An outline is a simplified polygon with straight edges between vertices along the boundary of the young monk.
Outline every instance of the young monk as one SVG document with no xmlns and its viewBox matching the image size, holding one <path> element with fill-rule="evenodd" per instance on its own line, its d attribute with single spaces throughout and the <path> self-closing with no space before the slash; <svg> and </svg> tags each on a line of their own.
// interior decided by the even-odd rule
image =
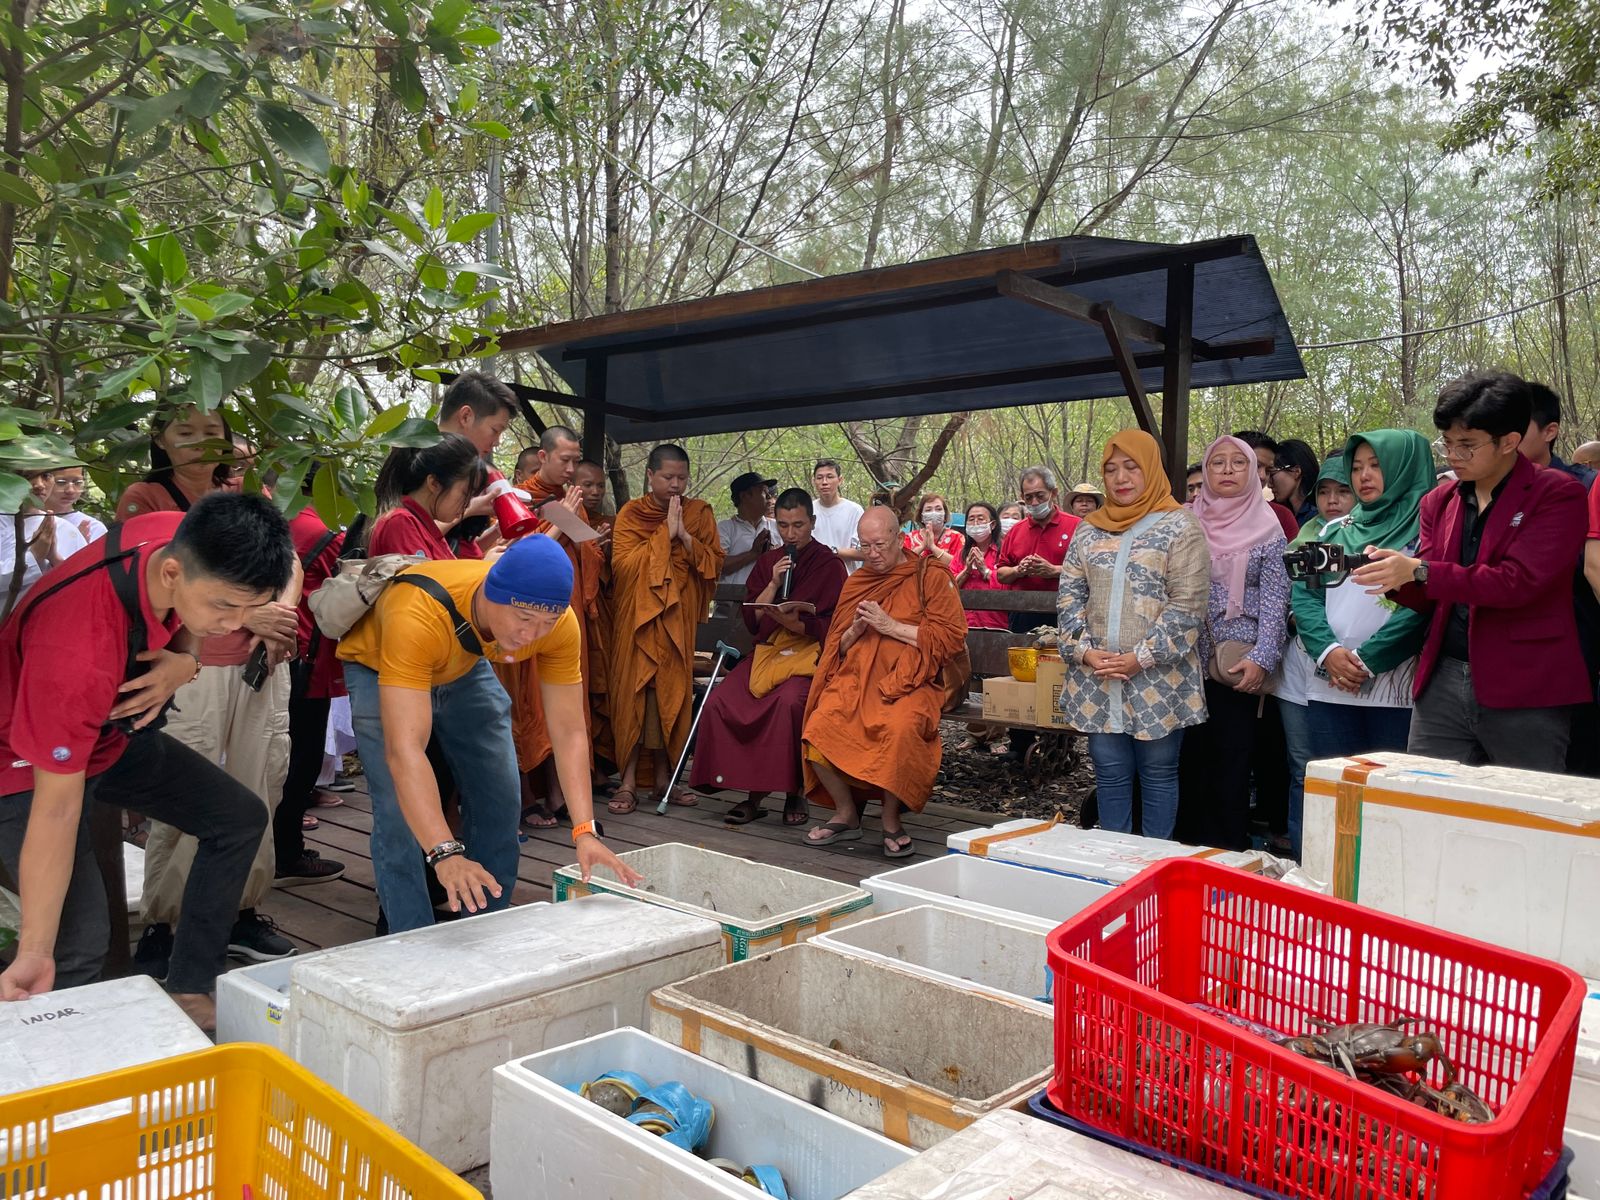
<svg viewBox="0 0 1600 1200">
<path fill-rule="evenodd" d="M 750 794 L 727 814 L 727 824 L 746 824 L 765 815 L 762 802 L 770 791 L 785 794 L 783 824 L 793 826 L 806 824 L 809 809 L 801 792 L 800 736 L 807 696 L 840 591 L 849 575 L 846 566 L 829 547 L 813 539 L 815 520 L 812 497 L 802 489 L 790 488 L 777 497 L 775 511 L 781 544 L 755 560 L 746 583 L 748 602 L 770 604 L 784 598 L 813 605 L 814 612 L 742 608 L 744 622 L 759 643 L 754 654 L 743 660 L 710 694 L 701 717 L 690 781 L 694 787 L 741 789 Z"/>
<path fill-rule="evenodd" d="M 650 749 L 654 759 L 656 788 L 664 788 L 670 772 L 669 760 L 682 754 L 691 722 L 693 657 L 696 626 L 705 620 L 723 561 L 713 508 L 702 500 L 684 498 L 690 481 L 690 458 L 680 446 L 657 445 L 647 458 L 646 495 L 625 505 L 615 520 L 612 557 L 614 612 L 609 674 L 612 734 L 623 778 L 608 807 L 617 815 L 632 812 L 638 804 L 636 777 L 641 750 Z M 687 806 L 697 802 L 685 794 L 673 802 Z"/>
<path fill-rule="evenodd" d="M 536 661 L 531 659 L 519 663 L 495 664 L 495 670 L 512 701 L 513 734 L 524 791 L 523 825 L 530 828 L 554 828 L 566 805 L 544 719 Z M 582 491 L 573 483 L 582 452 L 577 434 L 569 428 L 557 425 L 545 429 L 535 456 L 536 470 L 517 483 L 531 495 L 531 505 L 537 510 L 553 500 L 587 522 Z M 571 608 L 579 624 L 582 662 L 588 663 L 591 630 L 599 616 L 598 603 L 603 556 L 596 541 L 573 543 L 550 522 L 542 522 L 537 531 L 553 538 L 572 562 L 574 581 Z M 546 804 L 535 803 L 530 792 L 534 771 L 544 775 Z"/>
<path fill-rule="evenodd" d="M 817 846 L 859 838 L 862 805 L 874 792 L 882 795 L 883 851 L 888 858 L 904 858 L 915 851 L 900 822 L 902 808 L 922 811 L 936 777 L 941 757 L 940 722 L 943 699 L 942 669 L 963 650 L 968 625 L 949 570 L 906 553 L 892 509 L 874 506 L 860 519 L 858 531 L 864 566 L 845 583 L 809 695 L 803 732 L 807 798 L 835 808 L 834 819 L 807 832 L 807 841 Z"/>
</svg>

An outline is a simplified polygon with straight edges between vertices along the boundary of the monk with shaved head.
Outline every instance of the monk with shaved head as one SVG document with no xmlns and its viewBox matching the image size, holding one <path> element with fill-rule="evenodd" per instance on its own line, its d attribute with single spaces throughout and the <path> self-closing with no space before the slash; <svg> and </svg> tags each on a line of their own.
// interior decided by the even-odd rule
<svg viewBox="0 0 1600 1200">
<path fill-rule="evenodd" d="M 882 799 L 883 851 L 888 858 L 908 857 L 915 850 L 900 821 L 903 808 L 921 812 L 931 791 L 941 760 L 940 722 L 944 697 L 941 672 L 965 647 L 967 621 L 950 573 L 924 557 L 907 556 L 892 509 L 874 506 L 859 520 L 858 532 L 863 565 L 843 586 L 809 695 L 803 729 L 805 783 L 810 801 L 835 808 L 834 819 L 809 831 L 805 838 L 815 846 L 859 838 L 863 805 L 875 796 Z"/>
</svg>

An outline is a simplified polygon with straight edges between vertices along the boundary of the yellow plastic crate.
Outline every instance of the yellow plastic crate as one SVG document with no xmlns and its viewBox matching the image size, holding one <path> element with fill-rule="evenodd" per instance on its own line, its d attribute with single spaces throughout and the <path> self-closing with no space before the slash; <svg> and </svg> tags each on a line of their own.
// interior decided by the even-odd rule
<svg viewBox="0 0 1600 1200">
<path fill-rule="evenodd" d="M 107 1200 L 153 1196 L 169 1200 L 391 1200 L 482 1199 L 482 1194 L 278 1051 L 242 1042 L 50 1087 L 0 1097 L 0 1200 Z"/>
</svg>

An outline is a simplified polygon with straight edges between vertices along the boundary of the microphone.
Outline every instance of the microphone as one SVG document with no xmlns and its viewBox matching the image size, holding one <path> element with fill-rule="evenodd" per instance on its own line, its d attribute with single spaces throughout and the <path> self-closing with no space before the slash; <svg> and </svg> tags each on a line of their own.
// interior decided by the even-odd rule
<svg viewBox="0 0 1600 1200">
<path fill-rule="evenodd" d="M 792 545 L 785 545 L 784 554 L 789 564 L 789 569 L 784 575 L 779 585 L 778 596 L 779 603 L 789 599 L 794 577 L 794 569 L 797 558 L 797 549 Z"/>
</svg>

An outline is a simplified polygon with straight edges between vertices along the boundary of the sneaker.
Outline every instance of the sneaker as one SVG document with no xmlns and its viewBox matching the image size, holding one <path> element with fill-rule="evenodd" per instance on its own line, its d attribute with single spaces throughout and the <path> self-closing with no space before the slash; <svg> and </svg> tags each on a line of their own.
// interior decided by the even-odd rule
<svg viewBox="0 0 1600 1200">
<path fill-rule="evenodd" d="M 342 775 L 336 775 L 333 781 L 327 784 L 318 785 L 317 790 L 332 793 L 346 793 L 353 792 L 355 788 L 354 782 Z"/>
<path fill-rule="evenodd" d="M 157 923 L 147 926 L 140 938 L 133 959 L 133 968 L 136 973 L 147 975 L 158 980 L 165 979 L 174 941 L 172 928 L 169 924 Z"/>
<path fill-rule="evenodd" d="M 241 912 L 230 934 L 228 948 L 229 953 L 259 962 L 278 960 L 297 954 L 297 948 L 281 934 L 277 925 L 271 918 L 250 910 Z"/>
<path fill-rule="evenodd" d="M 336 880 L 343 874 L 344 865 L 338 861 L 322 859 L 317 851 L 305 850 L 297 859 L 286 867 L 278 867 L 275 873 L 274 887 L 293 887 Z"/>
</svg>

